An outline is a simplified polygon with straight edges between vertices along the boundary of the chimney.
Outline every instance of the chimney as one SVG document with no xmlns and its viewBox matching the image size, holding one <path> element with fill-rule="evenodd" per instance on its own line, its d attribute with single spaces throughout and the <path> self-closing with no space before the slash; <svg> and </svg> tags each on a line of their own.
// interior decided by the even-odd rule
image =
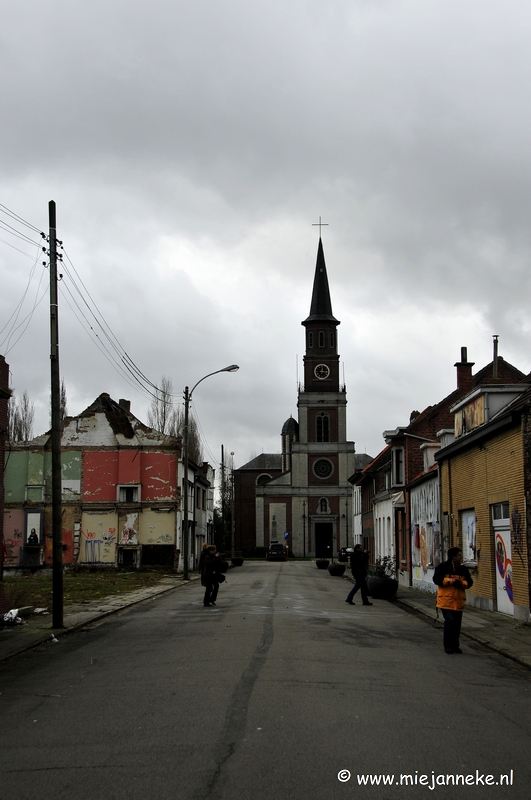
<svg viewBox="0 0 531 800">
<path fill-rule="evenodd" d="M 466 392 L 473 388 L 474 384 L 474 380 L 472 374 L 472 368 L 475 362 L 468 362 L 467 357 L 467 347 L 461 347 L 461 362 L 456 362 L 454 366 L 457 368 L 457 388 Z"/>
<path fill-rule="evenodd" d="M 119 399 L 119 406 L 127 412 L 130 412 L 130 401 L 125 399 Z"/>
<path fill-rule="evenodd" d="M 493 335 L 493 380 L 496 381 L 498 380 L 498 343 L 499 335 Z"/>
</svg>

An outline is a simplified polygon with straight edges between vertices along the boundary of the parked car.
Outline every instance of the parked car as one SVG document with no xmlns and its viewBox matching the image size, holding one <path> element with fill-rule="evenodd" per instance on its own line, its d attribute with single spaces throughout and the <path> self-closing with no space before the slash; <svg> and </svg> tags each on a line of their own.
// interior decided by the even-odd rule
<svg viewBox="0 0 531 800">
<path fill-rule="evenodd" d="M 348 562 L 350 556 L 354 551 L 355 550 L 351 547 L 341 547 L 338 553 L 338 561 L 343 562 Z"/>
<path fill-rule="evenodd" d="M 267 560 L 270 561 L 276 560 L 279 561 L 286 561 L 286 549 L 283 543 L 276 542 L 272 542 L 269 547 L 267 556 Z"/>
</svg>

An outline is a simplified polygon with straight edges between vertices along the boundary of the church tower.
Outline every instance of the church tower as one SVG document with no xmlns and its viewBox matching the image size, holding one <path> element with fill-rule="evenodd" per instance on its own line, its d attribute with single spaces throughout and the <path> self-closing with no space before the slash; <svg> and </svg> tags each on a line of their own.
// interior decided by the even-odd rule
<svg viewBox="0 0 531 800">
<path fill-rule="evenodd" d="M 333 314 L 322 240 L 319 239 L 309 316 L 301 323 L 305 329 L 304 382 L 298 389 L 298 420 L 291 417 L 284 423 L 281 436 L 281 455 L 262 455 L 237 470 L 241 477 L 254 482 L 256 547 L 268 547 L 272 541 L 287 542 L 292 553 L 299 557 L 332 557 L 340 548 L 352 542 L 352 488 L 348 480 L 355 471 L 355 443 L 347 441 L 346 410 L 346 388 L 341 385 L 337 335 L 337 329 L 340 323 Z M 266 458 L 271 469 L 266 472 L 262 466 Z M 248 530 L 250 522 L 248 515 L 244 523 Z M 238 534 L 239 524 L 237 516 L 236 527 Z"/>
<path fill-rule="evenodd" d="M 337 329 L 340 323 L 333 314 L 322 240 L 319 241 L 309 316 L 302 323 L 307 334 L 304 361 L 304 385 L 299 388 L 298 400 L 300 469 L 305 464 L 305 476 L 301 475 L 301 483 L 306 483 L 309 540 L 312 552 L 318 557 L 331 556 L 348 536 L 348 499 L 351 490 L 348 479 L 354 471 L 354 443 L 346 441 L 346 388 L 340 384 L 340 371 Z"/>
<path fill-rule="evenodd" d="M 306 329 L 306 354 L 304 358 L 304 385 L 306 391 L 324 391 L 335 392 L 339 391 L 339 357 L 337 351 L 337 326 L 341 323 L 333 316 L 322 240 L 319 239 L 317 258 L 310 311 L 310 315 L 301 323 Z"/>
</svg>

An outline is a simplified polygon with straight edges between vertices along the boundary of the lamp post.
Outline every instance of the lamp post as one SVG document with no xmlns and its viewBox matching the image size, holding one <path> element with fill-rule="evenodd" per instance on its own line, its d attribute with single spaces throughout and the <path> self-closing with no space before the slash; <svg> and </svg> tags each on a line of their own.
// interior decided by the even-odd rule
<svg viewBox="0 0 531 800">
<path fill-rule="evenodd" d="M 182 539 L 183 571 L 183 580 L 189 580 L 189 574 L 188 519 L 188 459 L 189 437 L 189 406 L 192 395 L 196 387 L 207 378 L 222 372 L 236 372 L 240 367 L 234 364 L 206 375 L 197 382 L 190 391 L 186 385 L 184 392 L 185 410 L 183 433 L 183 499 Z"/>
</svg>

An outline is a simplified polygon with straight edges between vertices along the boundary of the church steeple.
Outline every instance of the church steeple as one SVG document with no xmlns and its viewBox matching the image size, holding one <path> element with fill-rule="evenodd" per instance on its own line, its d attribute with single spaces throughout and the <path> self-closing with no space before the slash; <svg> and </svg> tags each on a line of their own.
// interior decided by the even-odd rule
<svg viewBox="0 0 531 800">
<path fill-rule="evenodd" d="M 323 247 L 321 237 L 319 241 L 310 311 L 310 315 L 301 323 L 306 329 L 306 354 L 304 358 L 305 391 L 334 392 L 339 391 L 339 358 L 337 350 L 337 327 L 340 323 L 333 315 Z"/>
<path fill-rule="evenodd" d="M 319 241 L 310 312 L 310 314 L 306 320 L 301 323 L 306 326 L 309 323 L 321 321 L 333 322 L 337 325 L 341 323 L 333 316 L 323 246 L 321 237 Z"/>
</svg>

